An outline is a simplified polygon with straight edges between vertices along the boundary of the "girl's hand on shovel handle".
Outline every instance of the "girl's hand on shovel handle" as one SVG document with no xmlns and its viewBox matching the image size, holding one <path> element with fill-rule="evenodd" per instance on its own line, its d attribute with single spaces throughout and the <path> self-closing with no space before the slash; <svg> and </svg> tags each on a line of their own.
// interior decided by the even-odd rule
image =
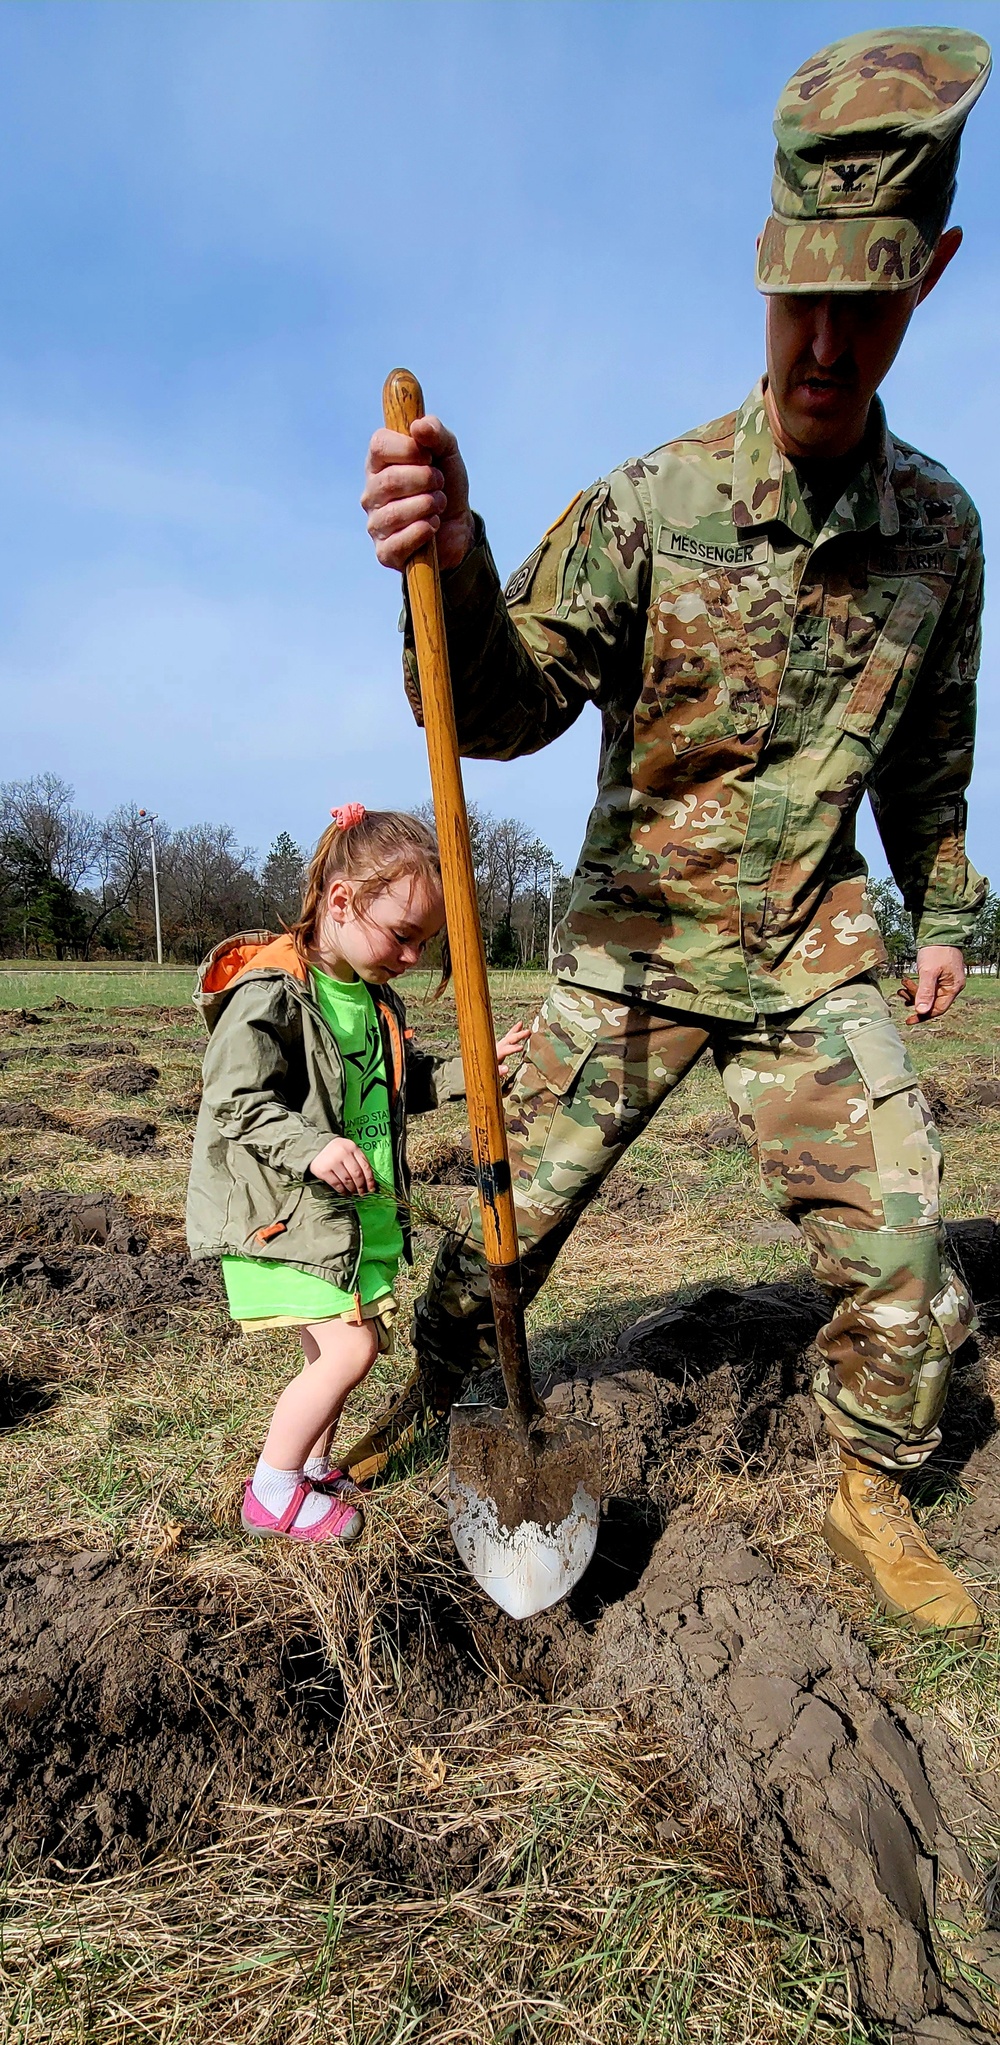
<svg viewBox="0 0 1000 2045">
<path fill-rule="evenodd" d="M 360 503 L 368 516 L 368 528 L 380 564 L 402 571 L 414 553 L 436 535 L 441 570 L 457 567 L 474 545 L 474 525 L 469 503 L 467 471 L 454 435 L 433 415 L 415 420 L 408 435 L 383 427 L 372 435 L 366 463 L 366 484 Z"/>
<path fill-rule="evenodd" d="M 503 1038 L 497 1040 L 496 1047 L 499 1070 L 502 1077 L 507 1077 L 509 1069 L 509 1061 L 521 1053 L 531 1034 L 530 1030 L 523 1024 L 515 1024 L 507 1032 Z"/>
</svg>

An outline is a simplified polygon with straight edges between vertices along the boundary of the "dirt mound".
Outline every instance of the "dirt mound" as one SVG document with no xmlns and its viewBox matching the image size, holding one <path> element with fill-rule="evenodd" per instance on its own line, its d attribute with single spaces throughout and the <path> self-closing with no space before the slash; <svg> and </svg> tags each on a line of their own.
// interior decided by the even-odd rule
<svg viewBox="0 0 1000 2045">
<path fill-rule="evenodd" d="M 828 1608 L 779 1578 L 733 1523 L 710 1526 L 680 1519 L 657 1544 L 639 1587 L 604 1617 L 597 1630 L 588 1702 L 618 1708 L 663 1728 L 666 1771 L 681 1764 L 709 1810 L 737 1829 L 752 1859 L 769 1910 L 818 1930 L 840 1932 L 849 1942 L 855 1979 L 866 2016 L 909 2026 L 932 2014 L 950 2023 L 940 2038 L 974 2038 L 974 2011 L 959 1989 L 946 1986 L 931 1932 L 939 1872 L 958 1882 L 975 1880 L 966 1843 L 995 1835 L 1000 1822 L 1000 1785 L 994 1776 L 968 1774 L 935 1727 L 905 1712 L 842 1621 Z"/>
<path fill-rule="evenodd" d="M 6 1204 L 3 1217 L 8 1232 L 53 1246 L 99 1244 L 114 1251 L 138 1255 L 148 1247 L 148 1241 L 115 1197 L 109 1194 L 70 1194 L 58 1189 L 26 1189 Z"/>
<path fill-rule="evenodd" d="M 711 1287 L 690 1303 L 671 1300 L 624 1332 L 611 1355 L 593 1362 L 589 1330 L 581 1328 L 580 1361 L 562 1367 L 544 1388 L 552 1410 L 601 1423 L 608 1492 L 625 1499 L 645 1501 L 662 1516 L 682 1504 L 691 1494 L 709 1456 L 725 1468 L 741 1468 L 749 1456 L 758 1456 L 768 1467 L 775 1459 L 814 1462 L 817 1422 L 808 1389 L 813 1369 L 809 1346 L 829 1312 L 827 1296 L 809 1280 L 788 1280 L 746 1289 Z M 567 1349 L 572 1357 L 573 1326 L 565 1331 Z M 491 1374 L 483 1396 L 490 1396 Z"/>
<path fill-rule="evenodd" d="M 200 1107 L 202 1094 L 200 1084 L 190 1090 L 187 1094 L 177 1097 L 166 1103 L 163 1113 L 166 1118 L 182 1121 L 196 1120 Z"/>
<path fill-rule="evenodd" d="M 421 1163 L 414 1167 L 414 1178 L 420 1183 L 433 1186 L 473 1187 L 476 1183 L 471 1144 L 468 1137 L 461 1137 L 438 1147 Z"/>
<path fill-rule="evenodd" d="M 94 1040 L 96 1041 L 69 1041 L 56 1048 L 63 1056 L 80 1059 L 115 1058 L 134 1057 L 135 1045 L 125 1041 Z"/>
<path fill-rule="evenodd" d="M 984 1077 L 973 1081 L 966 1090 L 966 1099 L 975 1106 L 995 1108 L 1000 1107 L 1000 1078 L 992 1073 Z"/>
<path fill-rule="evenodd" d="M 630 1222 L 651 1219 L 669 1211 L 672 1204 L 672 1191 L 666 1184 L 650 1184 L 616 1172 L 611 1177 L 593 1205 L 603 1213 L 613 1213 Z"/>
<path fill-rule="evenodd" d="M 97 1146 L 127 1157 L 158 1154 L 162 1148 L 157 1144 L 158 1124 L 133 1116 L 110 1117 L 86 1130 L 87 1139 Z"/>
<path fill-rule="evenodd" d="M 40 1130 L 50 1126 L 50 1116 L 37 1104 L 30 1101 L 0 1103 L 0 1129 L 19 1129 Z"/>
<path fill-rule="evenodd" d="M 68 999 L 61 996 L 57 996 L 45 1006 L 48 1012 L 79 1012 L 78 1006 Z"/>
<path fill-rule="evenodd" d="M 194 1263 L 182 1253 L 150 1251 L 148 1238 L 112 1195 L 71 1195 L 50 1189 L 17 1195 L 0 1210 L 0 1284 L 19 1286 L 28 1300 L 41 1303 L 57 1298 L 61 1312 L 76 1322 L 89 1323 L 95 1315 L 110 1314 L 127 1330 L 141 1328 L 154 1310 L 207 1303 L 222 1296 L 215 1265 Z"/>
<path fill-rule="evenodd" d="M 95 1071 L 88 1076 L 88 1083 L 98 1089 L 127 1096 L 143 1094 L 156 1084 L 160 1076 L 158 1068 L 134 1059 L 125 1059 L 120 1062 Z"/>
<path fill-rule="evenodd" d="M 707 1149 L 738 1149 L 746 1147 L 746 1140 L 741 1129 L 729 1112 L 715 1115 L 701 1133 L 700 1141 Z"/>
<path fill-rule="evenodd" d="M 1000 1078 L 995 1071 L 993 1060 L 984 1059 L 961 1071 L 953 1071 L 925 1079 L 923 1088 L 934 1118 L 939 1127 L 986 1126 L 982 1110 L 1000 1109 Z"/>
<path fill-rule="evenodd" d="M 572 1361 L 550 1375 L 544 1389 L 552 1411 L 596 1420 L 602 1425 L 608 1491 L 630 1500 L 646 1500 L 662 1514 L 686 1502 L 708 1456 L 725 1468 L 739 1468 L 753 1455 L 768 1469 L 776 1462 L 813 1464 L 819 1423 L 809 1390 L 815 1362 L 811 1344 L 830 1312 L 831 1296 L 807 1277 L 743 1288 L 712 1286 L 688 1302 L 672 1297 L 625 1331 L 610 1355 L 593 1361 L 592 1329 L 580 1326 L 580 1362 Z M 997 1427 L 991 1399 L 982 1391 L 974 1342 L 962 1350 L 944 1422 L 943 1464 L 959 1466 Z M 976 1297 L 982 1333 L 1000 1330 L 1000 1229 L 990 1220 L 950 1224 L 948 1242 Z M 483 1397 L 504 1399 L 497 1374 L 484 1375 Z M 573 1358 L 573 1324 L 564 1329 L 566 1354 Z"/>
<path fill-rule="evenodd" d="M 166 1575 L 154 1589 L 134 1565 L 109 1553 L 68 1553 L 51 1544 L 19 1543 L 0 1554 L 0 1606 L 3 1647 L 0 1707 L 6 1763 L 0 1781 L 0 1849 L 29 1859 L 48 1854 L 70 1870 L 146 1857 L 169 1841 L 191 1847 L 211 1838 L 218 1813 L 230 1799 L 269 1795 L 303 1777 L 314 1786 L 322 1773 L 331 1728 L 342 1706 L 337 1678 L 322 1671 L 315 1641 L 301 1634 L 280 1639 L 269 1628 L 235 1626 L 233 1612 L 203 1596 L 192 1600 Z"/>
<path fill-rule="evenodd" d="M 49 1017 L 41 1015 L 28 1009 L 21 1009 L 0 1010 L 0 1028 L 15 1030 L 32 1026 L 39 1026 L 49 1021 Z"/>
</svg>

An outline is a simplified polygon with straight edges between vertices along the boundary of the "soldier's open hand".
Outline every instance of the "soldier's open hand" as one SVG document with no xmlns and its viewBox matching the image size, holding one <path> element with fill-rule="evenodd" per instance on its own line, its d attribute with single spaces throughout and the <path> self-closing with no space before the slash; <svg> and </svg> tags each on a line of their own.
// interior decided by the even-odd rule
<svg viewBox="0 0 1000 2045">
<path fill-rule="evenodd" d="M 402 570 L 415 551 L 436 535 L 440 566 L 446 570 L 458 566 L 474 544 L 474 527 L 469 501 L 467 472 L 455 436 L 435 416 L 427 416 L 414 421 L 409 435 L 381 428 L 372 435 L 366 463 L 366 486 L 360 502 L 368 517 L 368 529 L 381 565 Z"/>
<path fill-rule="evenodd" d="M 918 981 L 905 978 L 900 989 L 903 1000 L 913 1009 L 907 1020 L 912 1025 L 944 1015 L 964 987 L 966 976 L 963 954 L 958 948 L 947 946 L 928 946 L 920 949 L 917 959 Z"/>
</svg>

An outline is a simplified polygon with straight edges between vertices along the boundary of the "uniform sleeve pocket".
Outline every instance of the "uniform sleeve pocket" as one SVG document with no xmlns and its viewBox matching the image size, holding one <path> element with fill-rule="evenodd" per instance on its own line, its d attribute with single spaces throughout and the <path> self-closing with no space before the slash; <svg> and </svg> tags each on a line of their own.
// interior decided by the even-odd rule
<svg viewBox="0 0 1000 2045">
<path fill-rule="evenodd" d="M 885 1099 L 903 1090 L 919 1087 L 919 1081 L 898 1031 L 892 1021 L 869 1023 L 857 1031 L 846 1034 L 846 1042 L 868 1093 L 873 1100 Z"/>
<path fill-rule="evenodd" d="M 908 579 L 896 597 L 876 644 L 862 670 L 838 720 L 841 728 L 865 738 L 870 736 L 894 690 L 902 683 L 909 684 L 921 661 L 941 610 L 941 602 L 925 583 Z"/>
</svg>

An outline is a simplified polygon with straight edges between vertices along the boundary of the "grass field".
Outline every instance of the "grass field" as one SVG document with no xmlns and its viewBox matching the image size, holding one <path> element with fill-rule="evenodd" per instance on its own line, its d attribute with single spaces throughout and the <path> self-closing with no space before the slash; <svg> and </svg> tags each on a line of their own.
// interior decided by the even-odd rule
<svg viewBox="0 0 1000 2045">
<path fill-rule="evenodd" d="M 656 2042 L 660 2045 L 884 2045 L 884 2034 L 851 2008 L 840 1945 L 766 1920 L 737 1838 L 716 1828 L 686 1833 L 663 1802 L 650 1732 L 565 1703 L 559 1692 L 481 1667 L 481 1686 L 444 1739 L 441 1717 L 457 1647 L 437 1665 L 421 1719 L 398 1642 L 422 1669 L 428 1617 L 399 1630 L 414 1571 L 428 1570 L 458 1611 L 470 1602 L 441 1537 L 440 1460 L 421 1457 L 373 1502 L 363 1548 L 349 1559 L 246 1543 L 236 1525 L 238 1493 L 278 1391 L 296 1366 L 293 1337 L 280 1332 L 236 1339 L 218 1302 L 194 1298 L 149 1314 L 32 1289 L 31 1277 L 0 1295 L 0 1384 L 6 1387 L 0 1501 L 7 1544 L 41 1544 L 46 1558 L 117 1555 L 153 1632 L 172 1599 L 185 1597 L 207 1636 L 221 1624 L 235 1684 L 253 1683 L 254 1645 L 306 1627 L 348 1700 L 310 1758 L 267 1780 L 237 1774 L 200 1831 L 207 1780 L 171 1836 L 88 1866 L 13 1854 L 0 1913 L 0 1977 L 9 2045 L 453 2045 Z M 188 970 L 11 965 L 0 968 L 0 1008 L 8 1011 L 0 1041 L 0 1174 L 5 1204 L 45 1191 L 113 1197 L 160 1260 L 181 1259 L 184 1190 L 201 1044 Z M 708 1141 L 726 1102 L 713 1067 L 702 1063 L 655 1120 L 616 1177 L 660 1194 L 655 1221 L 631 1224 L 605 1203 L 585 1215 L 530 1317 L 535 1363 L 548 1370 L 584 1341 L 599 1356 L 646 1310 L 710 1284 L 747 1286 L 804 1272 L 802 1242 L 779 1236 L 745 1150 Z M 997 1578 L 979 1569 L 988 1633 L 975 1655 L 914 1639 L 874 1618 L 866 1590 L 831 1564 L 818 1533 L 832 1463 L 822 1451 L 812 1467 L 739 1467 L 707 1450 L 688 1509 L 735 1519 L 789 1581 L 832 1602 L 918 1709 L 932 1711 L 977 1763 L 1000 1766 L 1000 1664 Z M 1000 988 L 978 980 L 953 1015 L 908 1036 L 928 1084 L 959 1109 L 972 1082 L 999 1069 Z M 982 1216 L 1000 1210 L 1000 1109 L 982 1107 L 946 1129 L 950 1216 Z M 150 1062 L 159 1075 L 142 1096 L 121 1098 L 95 1085 L 87 1038 Z M 413 1125 L 411 1155 L 417 1177 L 463 1133 L 460 1107 Z M 93 1130 L 123 1114 L 156 1123 L 155 1149 L 130 1157 L 96 1146 Z M 428 1003 L 410 982 L 411 1019 L 421 1040 L 444 1051 L 456 1041 L 452 997 Z M 531 1016 L 545 979 L 504 973 L 493 982 L 498 1028 Z M 410 1365 L 405 1334 L 354 1399 L 350 1427 L 379 1406 Z M 422 1226 L 416 1268 L 400 1281 L 404 1311 L 422 1286 L 437 1237 Z M 116 1723 L 106 1684 L 95 1713 L 106 1742 Z M 962 1926 L 940 1930 L 960 1972 Z M 86 1653 L 103 1669 L 111 1618 Z M 81 1769 L 71 1738 L 52 1767 Z M 82 1804 L 98 1809 L 105 1786 L 88 1780 Z M 261 1705 L 260 1750 L 273 1729 Z"/>
<path fill-rule="evenodd" d="M 194 983 L 194 969 L 169 965 L 158 967 L 149 963 L 118 965 L 60 964 L 26 961 L 0 962 L 0 1006 L 7 1008 L 48 1004 L 57 999 L 67 1000 L 84 1009 L 103 1009 L 120 1005 L 182 1005 L 190 999 Z"/>
<path fill-rule="evenodd" d="M 0 1009 L 39 1005 L 44 1007 L 59 998 L 81 1008 L 97 1010 L 119 1006 L 183 1006 L 190 1001 L 195 985 L 195 969 L 190 966 L 137 964 L 93 965 L 85 963 L 57 964 L 47 961 L 0 961 Z M 499 971 L 492 974 L 493 997 L 501 1006 L 508 999 L 538 999 L 548 981 L 543 973 Z M 410 1002 L 424 1000 L 435 983 L 432 975 L 416 973 L 407 978 Z"/>
</svg>

